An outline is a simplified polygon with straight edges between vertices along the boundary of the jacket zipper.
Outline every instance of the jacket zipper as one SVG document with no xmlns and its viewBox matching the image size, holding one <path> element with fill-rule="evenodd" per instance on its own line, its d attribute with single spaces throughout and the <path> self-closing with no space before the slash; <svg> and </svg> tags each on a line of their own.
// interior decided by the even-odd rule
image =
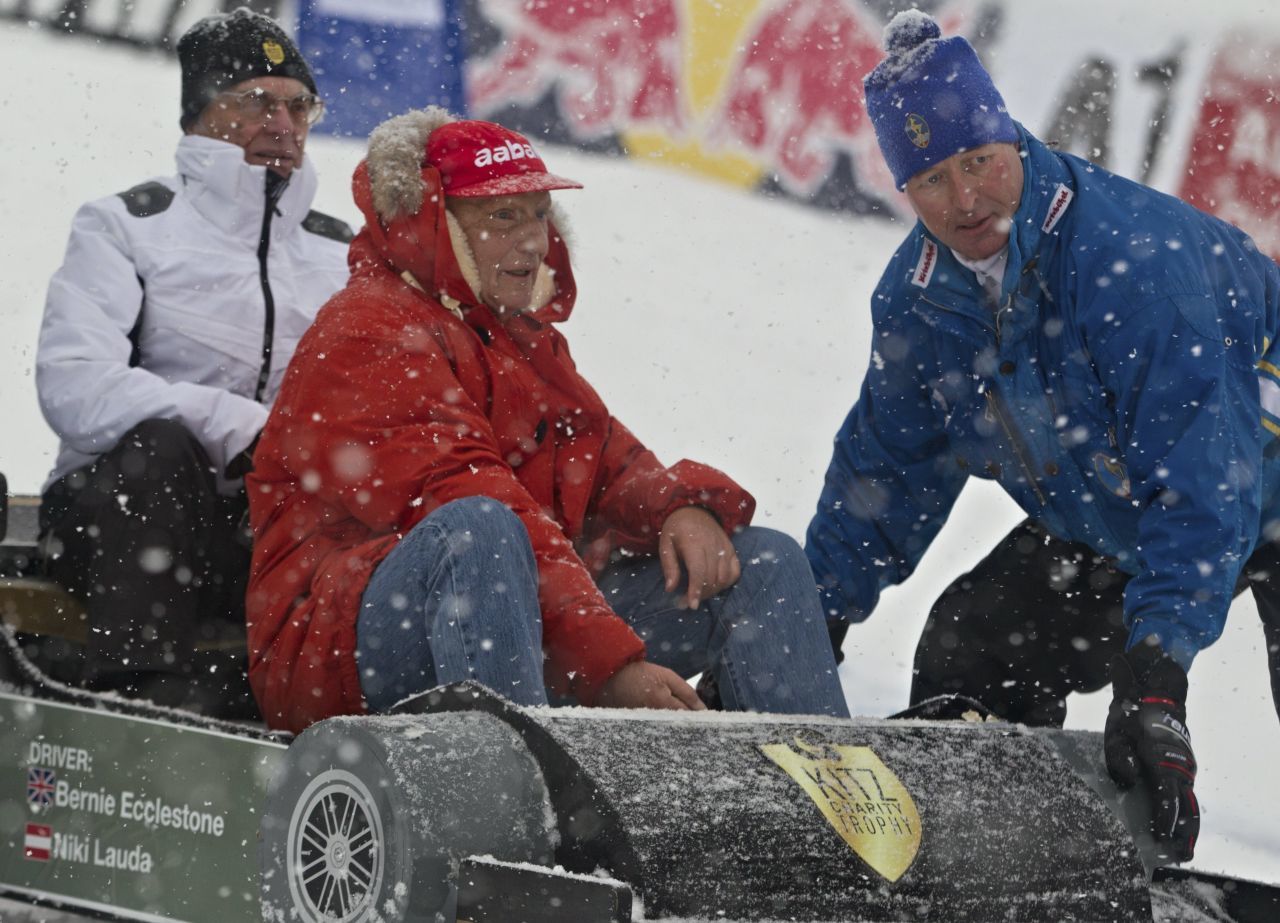
<svg viewBox="0 0 1280 923">
<path fill-rule="evenodd" d="M 1047 498 L 1040 486 L 1037 478 L 1027 459 L 1027 453 L 1021 439 L 1009 424 L 1008 419 L 1002 408 L 1000 400 L 996 395 L 994 387 L 989 387 L 985 391 L 989 411 L 995 416 L 1004 431 L 1012 449 L 1027 480 L 1042 508 L 1046 508 L 1048 504 Z"/>
<path fill-rule="evenodd" d="M 287 185 L 287 180 L 271 181 L 276 174 L 268 172 L 264 195 L 264 213 L 257 254 L 259 265 L 260 282 L 264 301 L 264 326 L 261 367 L 254 395 L 254 401 L 261 403 L 271 374 L 275 319 L 274 300 L 268 272 L 268 258 L 271 221 L 279 200 Z"/>
<path fill-rule="evenodd" d="M 1028 482 L 1042 508 L 1047 508 L 1048 504 L 1047 497 L 1041 487 L 1027 459 L 1028 454 L 1021 440 L 1015 433 L 995 393 L 996 388 L 993 382 L 984 382 L 983 392 L 989 413 L 998 421 Z M 998 352 L 1001 338 L 1001 320 L 1004 313 L 1011 309 L 1013 296 L 1011 294 L 1004 305 L 996 311 L 994 324 L 978 323 L 993 334 Z M 974 320 L 971 316 L 947 307 L 922 296 L 921 300 L 947 313 Z"/>
<path fill-rule="evenodd" d="M 993 383 L 986 391 L 988 405 L 997 418 L 1024 473 L 1042 509 L 1048 506 L 1047 498 L 1040 486 L 1037 477 L 1028 460 L 1029 453 L 1020 435 L 1015 432 L 996 393 L 996 389 Z M 1011 292 L 1003 305 L 996 310 L 995 329 L 997 354 L 1001 344 L 1001 322 L 1004 314 L 1012 311 L 1013 296 Z M 1034 271 L 1036 263 L 1034 257 L 1023 270 L 1023 274 L 1029 271 Z"/>
</svg>

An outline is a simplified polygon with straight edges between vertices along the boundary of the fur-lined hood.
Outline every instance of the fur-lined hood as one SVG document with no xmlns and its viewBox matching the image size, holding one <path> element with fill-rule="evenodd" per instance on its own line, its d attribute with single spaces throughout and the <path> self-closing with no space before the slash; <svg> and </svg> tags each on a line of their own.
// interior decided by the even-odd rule
<svg viewBox="0 0 1280 923">
<path fill-rule="evenodd" d="M 396 116 L 382 123 L 370 135 L 368 155 L 357 167 L 353 179 L 353 193 L 367 223 L 351 246 L 352 271 L 357 273 L 372 260 L 387 263 L 407 281 L 461 316 L 468 307 L 480 304 L 479 271 L 460 225 L 447 209 L 440 174 L 434 166 L 423 162 L 428 140 L 433 130 L 458 118 L 442 108 L 430 107 Z M 559 228 L 564 218 L 552 208 L 548 254 L 539 273 L 529 314 L 543 322 L 562 321 L 570 315 L 576 294 L 567 245 Z"/>
</svg>

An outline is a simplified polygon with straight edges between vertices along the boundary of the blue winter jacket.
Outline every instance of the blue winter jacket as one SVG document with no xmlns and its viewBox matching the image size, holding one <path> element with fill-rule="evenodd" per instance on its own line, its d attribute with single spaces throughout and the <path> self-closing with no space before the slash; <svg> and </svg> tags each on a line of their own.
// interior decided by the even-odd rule
<svg viewBox="0 0 1280 923">
<path fill-rule="evenodd" d="M 975 275 L 918 223 L 890 261 L 873 297 L 873 350 L 859 399 L 840 430 L 806 548 L 831 619 L 860 621 L 874 609 L 882 588 L 907 578 L 941 527 L 968 476 L 996 479 L 1024 510 L 1059 538 L 1086 543 L 1132 575 L 1124 598 L 1130 645 L 1151 634 L 1185 667 L 1220 635 L 1238 575 L 1261 533 L 1280 527 L 1280 463 L 1273 439 L 1280 429 L 1280 349 L 1270 349 L 1280 320 L 1280 271 L 1242 231 L 1166 195 L 1049 148 L 1022 129 L 1025 183 L 1013 226 L 999 309 L 987 306 Z"/>
</svg>

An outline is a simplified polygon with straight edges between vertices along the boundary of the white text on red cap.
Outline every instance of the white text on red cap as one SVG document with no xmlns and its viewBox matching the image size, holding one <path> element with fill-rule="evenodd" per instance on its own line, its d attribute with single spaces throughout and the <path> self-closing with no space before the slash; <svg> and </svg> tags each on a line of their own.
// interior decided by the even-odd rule
<svg viewBox="0 0 1280 923">
<path fill-rule="evenodd" d="M 475 167 L 485 167 L 495 163 L 499 163 L 528 158 L 535 160 L 538 156 L 530 144 L 521 144 L 514 141 L 507 141 L 505 145 L 494 148 L 487 147 L 479 150 L 476 155 L 474 163 Z"/>
</svg>

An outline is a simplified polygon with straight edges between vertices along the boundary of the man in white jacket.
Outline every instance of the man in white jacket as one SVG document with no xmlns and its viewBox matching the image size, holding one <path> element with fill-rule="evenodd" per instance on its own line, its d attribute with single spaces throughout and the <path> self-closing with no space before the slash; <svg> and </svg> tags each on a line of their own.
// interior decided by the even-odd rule
<svg viewBox="0 0 1280 923">
<path fill-rule="evenodd" d="M 90 625 L 87 660 L 73 669 L 90 687 L 226 713 L 228 698 L 251 703 L 239 664 L 198 662 L 197 643 L 243 627 L 243 596 L 250 555 L 241 527 L 246 507 L 242 478 L 294 347 L 324 301 L 346 283 L 348 226 L 309 209 L 318 182 L 304 151 L 308 130 L 323 109 L 311 73 L 291 40 L 270 18 L 243 9 L 197 22 L 180 40 L 183 136 L 177 150 L 177 173 L 86 204 L 76 214 L 64 263 L 51 280 L 39 341 L 36 370 L 42 412 L 62 443 L 44 492 L 40 522 L 51 553 L 49 574 L 86 601 Z"/>
</svg>

